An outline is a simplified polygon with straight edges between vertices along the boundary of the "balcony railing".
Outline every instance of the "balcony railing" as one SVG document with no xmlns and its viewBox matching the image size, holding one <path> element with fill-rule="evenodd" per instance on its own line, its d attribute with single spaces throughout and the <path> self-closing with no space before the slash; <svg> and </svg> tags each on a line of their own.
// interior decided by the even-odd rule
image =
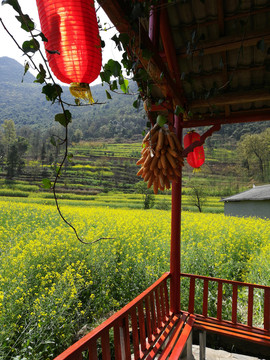
<svg viewBox="0 0 270 360">
<path fill-rule="evenodd" d="M 170 277 L 170 273 L 165 273 L 161 278 L 131 302 L 99 326 L 58 356 L 55 360 L 96 360 L 101 358 L 105 360 L 114 359 L 124 360 L 153 359 L 161 348 L 166 337 L 170 336 L 172 328 L 177 328 L 181 317 L 170 312 L 168 292 L 168 281 Z M 247 340 L 252 340 L 253 333 L 270 346 L 270 287 L 189 274 L 181 274 L 181 308 L 184 312 L 182 319 L 189 313 L 196 315 L 195 327 L 197 321 L 213 321 L 217 324 L 224 324 L 229 327 L 239 328 L 239 332 L 233 334 L 239 337 L 239 333 Z M 219 332 L 224 331 L 220 326 Z"/>
<path fill-rule="evenodd" d="M 268 332 L 270 331 L 270 287 L 266 286 L 227 280 L 196 275 L 187 274 L 181 273 L 182 282 L 181 293 L 188 290 L 188 302 L 186 310 L 190 313 L 206 318 L 213 319 L 220 321 L 226 321 L 232 324 L 246 326 L 250 328 L 254 328 L 262 329 Z M 254 315 L 256 315 L 256 321 L 254 324 Z M 254 301 L 255 293 L 257 299 Z M 225 314 L 225 308 L 227 312 Z M 183 309 L 184 304 L 181 308 Z"/>
<path fill-rule="evenodd" d="M 100 358 L 107 360 L 113 358 L 131 360 L 131 357 L 135 359 L 141 359 L 148 353 L 153 345 L 172 317 L 169 310 L 168 288 L 167 281 L 169 277 L 169 273 L 165 273 L 161 278 L 131 302 L 99 326 L 58 356 L 55 360 L 80 360 L 85 359 L 96 360 Z"/>
</svg>

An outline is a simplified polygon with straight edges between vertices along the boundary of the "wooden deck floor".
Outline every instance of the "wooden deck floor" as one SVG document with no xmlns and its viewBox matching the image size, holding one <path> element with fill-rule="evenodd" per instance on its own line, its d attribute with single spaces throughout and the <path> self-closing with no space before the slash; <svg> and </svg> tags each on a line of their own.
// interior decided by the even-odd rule
<svg viewBox="0 0 270 360">
<path fill-rule="evenodd" d="M 206 348 L 206 360 L 259 360 L 259 358 L 250 356 L 233 353 L 230 353 L 223 350 L 215 350 L 210 348 Z M 192 348 L 192 352 L 194 360 L 199 360 L 199 345 L 193 345 Z"/>
</svg>

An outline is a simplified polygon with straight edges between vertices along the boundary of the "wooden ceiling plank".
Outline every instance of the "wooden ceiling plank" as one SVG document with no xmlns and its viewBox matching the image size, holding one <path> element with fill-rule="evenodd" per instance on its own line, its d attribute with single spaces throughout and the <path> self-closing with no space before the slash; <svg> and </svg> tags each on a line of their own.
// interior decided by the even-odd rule
<svg viewBox="0 0 270 360">
<path fill-rule="evenodd" d="M 256 66 L 252 66 L 245 68 L 237 68 L 237 70 L 234 69 L 229 71 L 227 66 L 227 76 L 229 76 L 235 73 L 244 75 L 245 73 L 249 73 L 255 71 L 263 71 L 266 69 L 265 65 L 258 66 L 254 65 Z M 215 71 L 211 73 L 206 73 L 202 74 L 198 73 L 187 73 L 187 78 L 193 78 L 196 80 L 201 79 L 201 80 L 205 79 L 209 79 L 223 76 L 223 70 L 221 71 Z M 224 60 L 222 56 L 222 60 L 224 63 Z"/>
<path fill-rule="evenodd" d="M 260 101 L 270 100 L 270 92 L 263 90 L 258 90 L 256 91 L 238 92 L 221 94 L 207 99 L 202 99 L 194 100 L 189 102 L 189 107 L 192 109 L 204 107 L 210 107 L 214 105 L 217 106 L 224 106 L 227 104 L 231 105 L 238 104 Z"/>
<path fill-rule="evenodd" d="M 220 36 L 224 36 L 225 31 L 224 12 L 224 7 L 223 0 L 218 0 L 218 8 L 217 6 L 218 12 L 218 16 L 219 32 Z M 226 51 L 221 52 L 221 56 L 223 64 L 222 77 L 223 75 L 223 84 L 222 88 L 225 89 L 228 85 L 229 83 L 228 78 L 227 59 L 227 55 Z M 230 114 L 230 105 L 226 104 L 224 108 L 225 108 L 225 114 L 227 118 Z"/>
<path fill-rule="evenodd" d="M 170 29 L 168 17 L 167 10 L 166 8 L 162 8 L 161 12 L 160 21 L 160 33 L 165 54 L 168 65 L 169 70 L 171 74 L 172 79 L 176 81 L 179 86 L 181 74 L 180 73 L 176 57 L 175 49 L 172 36 Z"/>
<path fill-rule="evenodd" d="M 270 12 L 269 6 L 265 8 L 262 8 L 246 12 L 236 14 L 224 17 L 224 22 L 228 22 L 234 20 L 240 19 L 247 18 L 254 15 Z M 193 29 L 197 29 L 199 25 L 200 28 L 218 24 L 218 18 L 216 19 L 210 20 L 202 23 L 182 24 L 178 26 L 173 26 L 172 29 L 174 31 L 180 31 L 183 29 L 188 29 L 192 30 Z"/>
<path fill-rule="evenodd" d="M 191 128 L 196 127 L 209 126 L 217 124 L 226 125 L 226 124 L 241 123 L 253 122 L 270 121 L 270 109 L 267 110 L 245 111 L 243 112 L 233 113 L 232 112 L 228 118 L 224 115 L 218 117 L 208 116 L 206 115 L 202 118 L 198 118 L 195 116 L 191 119 L 182 123 L 183 128 Z"/>
<path fill-rule="evenodd" d="M 198 48 L 192 52 L 192 56 L 199 56 L 203 52 L 204 55 L 209 55 L 219 53 L 225 51 L 229 51 L 237 49 L 244 47 L 255 46 L 260 40 L 264 39 L 265 42 L 268 43 L 270 42 L 270 35 L 269 30 L 263 30 L 265 31 L 254 32 L 247 34 L 243 39 L 243 35 L 222 37 L 216 40 L 205 43 L 202 42 Z M 187 58 L 188 56 L 186 46 L 176 50 L 177 55 L 181 58 Z"/>
</svg>

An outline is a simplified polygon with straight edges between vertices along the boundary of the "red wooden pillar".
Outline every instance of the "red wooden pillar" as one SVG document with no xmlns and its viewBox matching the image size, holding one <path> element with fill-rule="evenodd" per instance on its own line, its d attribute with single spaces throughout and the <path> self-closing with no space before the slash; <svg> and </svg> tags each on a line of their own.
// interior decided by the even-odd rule
<svg viewBox="0 0 270 360">
<path fill-rule="evenodd" d="M 181 176 L 177 182 L 173 182 L 172 187 L 172 197 L 171 220 L 171 243 L 170 266 L 171 279 L 170 290 L 170 310 L 176 314 L 180 312 L 180 273 L 181 269 L 180 265 L 181 257 L 181 205 L 182 183 L 182 168 L 181 171 Z M 176 133 L 182 144 L 182 133 L 181 120 L 179 116 L 175 116 L 175 125 Z"/>
</svg>

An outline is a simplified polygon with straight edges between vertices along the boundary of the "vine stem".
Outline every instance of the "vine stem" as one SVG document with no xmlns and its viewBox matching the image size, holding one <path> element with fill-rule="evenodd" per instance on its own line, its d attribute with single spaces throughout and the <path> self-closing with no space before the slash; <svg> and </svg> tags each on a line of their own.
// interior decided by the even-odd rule
<svg viewBox="0 0 270 360">
<path fill-rule="evenodd" d="M 93 244 L 101 240 L 113 239 L 114 238 L 101 237 L 90 242 L 86 242 L 80 238 L 76 229 L 65 217 L 62 212 L 59 205 L 57 194 L 57 184 L 64 164 L 68 156 L 68 122 L 67 116 L 65 110 L 64 103 L 61 97 L 60 93 L 57 93 L 59 102 L 64 114 L 66 122 L 65 131 L 65 137 L 63 140 L 63 144 L 65 144 L 65 150 L 63 158 L 58 168 L 57 168 L 55 177 L 52 188 L 54 198 L 56 206 L 58 213 L 61 218 L 73 231 L 76 237 L 81 243 L 89 245 L 89 244 Z M 39 72 L 40 71 L 34 62 L 31 56 L 26 53 L 18 43 L 14 37 L 7 28 L 3 21 L 0 17 L 0 21 L 4 29 L 19 49 L 21 51 L 27 56 L 33 66 L 33 68 Z M 44 63 L 46 67 L 49 77 L 52 81 L 55 86 L 56 84 L 51 74 L 47 61 L 44 56 L 42 52 L 39 47 L 38 51 L 41 56 Z M 32 39 L 34 39 L 33 33 L 28 26 L 27 21 L 24 21 L 29 33 L 31 34 Z M 19 8 L 19 15 L 24 19 L 24 15 Z M 43 81 L 47 84 L 46 80 Z"/>
<path fill-rule="evenodd" d="M 54 194 L 54 198 L 57 209 L 58 212 L 63 221 L 74 231 L 76 237 L 81 243 L 86 244 L 92 244 L 104 239 L 113 239 L 111 238 L 102 237 L 90 242 L 86 242 L 80 238 L 76 229 L 64 216 L 60 208 L 57 196 L 56 187 L 57 187 L 57 183 L 59 179 L 61 172 L 68 155 L 68 126 L 66 126 L 65 129 L 65 140 L 64 138 L 65 146 L 65 152 L 61 162 L 59 168 L 57 168 L 56 174 L 52 188 L 53 194 Z"/>
</svg>

